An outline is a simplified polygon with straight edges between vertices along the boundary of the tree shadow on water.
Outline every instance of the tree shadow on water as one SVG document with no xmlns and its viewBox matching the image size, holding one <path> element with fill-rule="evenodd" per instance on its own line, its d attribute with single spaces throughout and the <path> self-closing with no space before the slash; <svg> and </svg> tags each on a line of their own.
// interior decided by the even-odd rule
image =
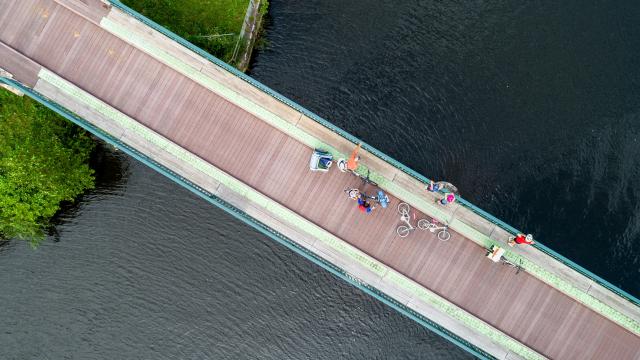
<svg viewBox="0 0 640 360">
<path fill-rule="evenodd" d="M 113 196 L 117 196 L 122 194 L 127 182 L 130 173 L 128 156 L 123 152 L 116 148 L 100 140 L 95 139 L 96 145 L 89 162 L 90 167 L 94 170 L 95 188 L 88 190 L 74 201 L 64 202 L 60 204 L 60 209 L 51 219 L 45 229 L 48 238 L 55 242 L 59 242 L 61 238 L 59 226 L 69 222 L 73 220 L 87 203 L 104 199 Z"/>
</svg>

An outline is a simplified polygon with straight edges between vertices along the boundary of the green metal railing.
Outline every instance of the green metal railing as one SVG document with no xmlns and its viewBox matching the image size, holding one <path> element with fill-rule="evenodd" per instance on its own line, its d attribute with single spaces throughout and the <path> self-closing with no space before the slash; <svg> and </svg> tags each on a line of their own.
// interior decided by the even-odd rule
<svg viewBox="0 0 640 360">
<path fill-rule="evenodd" d="M 104 141 L 116 147 L 132 157 L 172 180 L 212 204 L 220 208 L 255 229 L 326 270 L 335 276 L 354 286 L 430 330 L 475 356 L 482 359 L 496 359 L 493 356 L 401 303 L 382 292 L 355 278 L 339 267 L 329 262 L 280 233 L 272 229 L 229 203 L 178 174 L 107 133 L 34 90 L 27 87 L 12 79 L 0 77 L 0 82 L 18 89 L 40 103 L 77 125 L 88 131 Z"/>
<path fill-rule="evenodd" d="M 114 6 L 192 51 L 221 67 L 248 83 L 263 91 L 279 101 L 293 108 L 339 135 L 355 144 L 361 143 L 364 149 L 384 160 L 396 168 L 424 183 L 429 183 L 429 179 L 379 150 L 340 128 L 323 118 L 291 100 L 274 90 L 241 72 L 235 68 L 208 53 L 167 29 L 127 6 L 118 0 L 109 0 Z M 618 295 L 640 307 L 640 300 L 632 295 L 607 281 L 541 243 L 537 241 L 534 247 Z M 490 222 L 513 234 L 522 232 L 478 207 L 460 196 L 458 202 L 478 215 Z"/>
</svg>

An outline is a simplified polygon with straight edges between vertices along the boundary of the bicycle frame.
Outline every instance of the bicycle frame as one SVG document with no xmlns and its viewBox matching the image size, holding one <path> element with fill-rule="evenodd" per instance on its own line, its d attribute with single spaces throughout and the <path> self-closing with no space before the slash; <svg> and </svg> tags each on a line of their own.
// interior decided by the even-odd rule
<svg viewBox="0 0 640 360">
<path fill-rule="evenodd" d="M 410 230 L 414 230 L 416 228 L 412 226 L 410 222 L 410 216 L 408 213 L 404 213 L 402 214 L 401 215 L 400 220 L 406 224 L 409 228 Z"/>
<path fill-rule="evenodd" d="M 359 173 L 353 170 L 346 170 L 356 176 L 362 180 L 363 184 L 370 184 L 374 186 L 378 186 L 378 184 L 370 179 L 369 174 L 370 176 L 370 170 L 367 169 L 367 173 L 366 176 L 362 175 Z"/>
<path fill-rule="evenodd" d="M 401 215 L 400 219 L 405 225 L 399 225 L 396 230 L 397 234 L 401 237 L 406 237 L 410 233 L 416 229 L 411 223 L 411 210 L 409 205 L 405 203 L 398 203 L 398 211 Z M 417 223 L 417 227 L 425 231 L 428 227 L 429 222 L 425 219 L 420 219 Z"/>
<path fill-rule="evenodd" d="M 520 271 L 524 271 L 524 267 L 522 265 L 522 261 L 520 258 L 519 264 L 516 264 L 506 259 L 502 258 L 501 257 L 500 261 L 502 264 L 510 266 L 516 268 L 516 275 L 520 273 Z"/>
<path fill-rule="evenodd" d="M 495 245 L 490 248 L 486 249 L 487 253 L 487 257 L 489 257 L 492 261 L 501 263 L 501 264 L 516 268 L 516 275 L 525 270 L 523 266 L 522 265 L 522 259 L 519 259 L 519 263 L 517 264 L 503 257 L 504 253 L 504 251 L 502 248 L 502 253 L 497 253 L 498 259 L 494 259 L 495 256 L 489 256 L 492 255 L 496 255 L 496 254 L 494 249 Z"/>
<path fill-rule="evenodd" d="M 425 219 L 426 223 L 427 221 L 426 227 L 430 232 L 434 233 L 439 230 L 440 230 L 437 234 L 438 239 L 442 241 L 447 241 L 450 239 L 451 235 L 449 231 L 448 230 L 448 226 L 449 225 L 445 224 L 442 226 L 437 226 L 437 222 L 435 219 L 431 221 L 433 222 L 429 222 Z"/>
</svg>

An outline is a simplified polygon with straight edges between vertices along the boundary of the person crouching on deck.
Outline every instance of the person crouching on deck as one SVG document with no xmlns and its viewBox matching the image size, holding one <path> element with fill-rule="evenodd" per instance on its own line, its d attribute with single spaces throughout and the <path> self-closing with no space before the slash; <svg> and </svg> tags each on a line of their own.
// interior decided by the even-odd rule
<svg viewBox="0 0 640 360">
<path fill-rule="evenodd" d="M 365 213 L 369 213 L 373 211 L 376 208 L 370 205 L 370 204 L 362 194 L 361 195 L 358 199 L 358 208 L 361 212 Z"/>
<path fill-rule="evenodd" d="M 440 191 L 442 186 L 441 185 L 439 182 L 435 183 L 432 181 L 431 180 L 429 184 L 425 186 L 425 189 L 430 192 L 436 192 Z"/>
<path fill-rule="evenodd" d="M 531 245 L 535 244 L 535 243 L 531 234 L 526 235 L 519 233 L 521 234 L 517 234 L 517 236 L 513 237 L 513 236 L 509 238 L 508 244 L 513 247 L 517 244 L 527 245 Z"/>
</svg>

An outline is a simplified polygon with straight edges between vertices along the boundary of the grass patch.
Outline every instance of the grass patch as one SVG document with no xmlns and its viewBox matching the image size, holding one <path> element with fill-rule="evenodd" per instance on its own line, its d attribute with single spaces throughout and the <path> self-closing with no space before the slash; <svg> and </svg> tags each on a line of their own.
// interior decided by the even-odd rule
<svg viewBox="0 0 640 360">
<path fill-rule="evenodd" d="M 230 62 L 238 39 L 249 2 L 249 0 L 122 0 L 123 3 L 211 54 L 226 62 Z"/>
</svg>

